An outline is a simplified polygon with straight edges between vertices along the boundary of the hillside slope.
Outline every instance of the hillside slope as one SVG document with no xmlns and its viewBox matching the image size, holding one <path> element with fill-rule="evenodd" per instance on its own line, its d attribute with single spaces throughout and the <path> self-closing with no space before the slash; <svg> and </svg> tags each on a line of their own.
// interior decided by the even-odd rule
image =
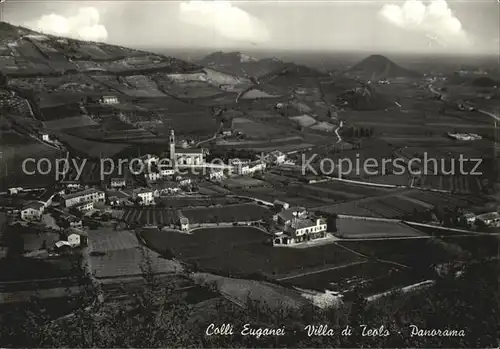
<svg viewBox="0 0 500 349">
<path fill-rule="evenodd" d="M 0 70 L 6 75 L 19 76 L 42 75 L 60 75 L 66 73 L 100 71 L 115 73 L 126 73 L 130 71 L 164 71 L 170 73 L 180 73 L 194 71 L 201 68 L 199 66 L 174 58 L 108 44 L 93 42 L 86 42 L 78 40 L 40 34 L 25 28 L 15 26 L 4 22 L 0 22 Z"/>
</svg>

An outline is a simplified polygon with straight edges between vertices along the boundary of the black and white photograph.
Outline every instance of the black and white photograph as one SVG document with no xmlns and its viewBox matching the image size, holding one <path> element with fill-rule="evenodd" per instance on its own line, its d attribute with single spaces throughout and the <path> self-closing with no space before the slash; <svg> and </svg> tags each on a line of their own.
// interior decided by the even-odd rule
<svg viewBox="0 0 500 349">
<path fill-rule="evenodd" d="M 500 124 L 500 6 L 498 0 L 60 0 L 0 0 L 0 348 L 500 348 Z"/>
</svg>

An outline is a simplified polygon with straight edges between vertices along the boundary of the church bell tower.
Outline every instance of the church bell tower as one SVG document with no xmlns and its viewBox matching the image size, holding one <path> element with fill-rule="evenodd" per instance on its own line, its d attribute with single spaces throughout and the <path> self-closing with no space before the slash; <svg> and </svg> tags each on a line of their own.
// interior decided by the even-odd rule
<svg viewBox="0 0 500 349">
<path fill-rule="evenodd" d="M 170 134 L 169 141 L 169 151 L 170 159 L 172 163 L 172 165 L 175 165 L 176 161 L 176 152 L 175 137 L 174 130 L 172 129 Z"/>
</svg>

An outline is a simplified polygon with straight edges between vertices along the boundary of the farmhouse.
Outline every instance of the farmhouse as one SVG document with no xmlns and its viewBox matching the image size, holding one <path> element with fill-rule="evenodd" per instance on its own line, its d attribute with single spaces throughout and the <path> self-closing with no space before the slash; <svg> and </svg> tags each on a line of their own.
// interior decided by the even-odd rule
<svg viewBox="0 0 500 349">
<path fill-rule="evenodd" d="M 210 180 L 214 180 L 218 181 L 222 180 L 225 176 L 224 175 L 224 171 L 221 169 L 212 169 L 208 175 L 208 179 Z"/>
<path fill-rule="evenodd" d="M 470 213 L 464 213 L 463 217 L 467 223 L 468 224 L 472 224 L 474 223 L 476 219 L 476 215 L 473 213 L 468 212 Z"/>
<path fill-rule="evenodd" d="M 124 205 L 128 202 L 130 197 L 125 192 L 119 191 L 109 190 L 111 191 L 107 191 L 108 203 L 112 206 L 120 206 Z"/>
<path fill-rule="evenodd" d="M 256 172 L 265 170 L 266 166 L 265 163 L 259 163 L 251 165 L 250 164 L 237 167 L 237 173 L 240 175 L 250 175 L 255 173 Z"/>
<path fill-rule="evenodd" d="M 295 218 L 284 226 L 282 231 L 276 233 L 273 241 L 273 245 L 292 244 L 301 242 L 326 237 L 327 223 L 326 219 L 322 218 L 311 219 L 309 218 Z"/>
<path fill-rule="evenodd" d="M 284 164 L 286 160 L 286 155 L 283 153 L 277 150 L 272 152 L 269 155 L 268 160 L 271 164 L 279 166 L 280 165 Z"/>
<path fill-rule="evenodd" d="M 157 197 L 163 194 L 172 194 L 177 193 L 181 191 L 181 188 L 179 187 L 179 183 L 170 181 L 166 181 L 152 186 L 154 196 Z"/>
<path fill-rule="evenodd" d="M 500 213 L 496 212 L 491 212 L 487 213 L 481 214 L 476 217 L 476 222 L 478 221 L 485 225 L 485 226 L 492 227 L 496 227 L 500 226 Z"/>
<path fill-rule="evenodd" d="M 103 104 L 118 104 L 119 102 L 118 98 L 115 96 L 102 96 L 100 100 L 100 103 Z"/>
<path fill-rule="evenodd" d="M 126 186 L 126 182 L 124 178 L 111 178 L 110 183 L 110 187 L 113 188 L 122 188 Z"/>
<path fill-rule="evenodd" d="M 19 193 L 23 191 L 23 188 L 21 187 L 11 187 L 13 188 L 9 188 L 8 191 L 9 195 L 14 195 Z"/>
<path fill-rule="evenodd" d="M 66 214 L 61 216 L 61 219 L 68 227 L 73 228 L 80 229 L 83 227 L 83 223 L 81 219 L 74 216 Z"/>
<path fill-rule="evenodd" d="M 71 207 L 76 205 L 80 203 L 85 203 L 90 202 L 94 203 L 99 202 L 105 202 L 105 192 L 92 188 L 90 188 L 85 190 L 78 192 L 65 195 L 62 196 L 63 202 L 64 200 L 65 207 Z"/>
<path fill-rule="evenodd" d="M 79 182 L 75 181 L 63 181 L 62 183 L 67 187 L 65 188 L 72 189 L 79 189 L 81 186 Z"/>
<path fill-rule="evenodd" d="M 80 246 L 81 242 L 81 240 L 80 235 L 76 234 L 70 234 L 67 239 L 68 242 L 71 247 L 76 247 Z"/>
<path fill-rule="evenodd" d="M 307 212 L 305 208 L 301 207 L 292 207 L 283 210 L 277 214 L 274 215 L 273 218 L 277 223 L 283 225 L 290 224 L 294 218 L 302 219 L 306 218 L 308 213 Z"/>
<path fill-rule="evenodd" d="M 45 207 L 43 203 L 34 201 L 29 203 L 22 208 L 21 213 L 21 219 L 26 220 L 40 219 L 43 213 Z"/>
<path fill-rule="evenodd" d="M 175 170 L 172 168 L 160 168 L 159 171 L 161 177 L 164 177 L 171 176 L 175 175 Z"/>
<path fill-rule="evenodd" d="M 150 189 L 140 188 L 133 191 L 132 196 L 134 200 L 138 200 L 141 205 L 149 205 L 154 203 L 154 195 L 153 190 Z"/>
<path fill-rule="evenodd" d="M 179 225 L 181 230 L 184 231 L 188 231 L 189 229 L 189 222 L 188 218 L 186 218 L 180 211 L 179 214 Z"/>
<path fill-rule="evenodd" d="M 94 209 L 94 202 L 90 201 L 86 202 L 83 202 L 73 206 L 75 209 L 81 212 L 88 212 Z"/>
</svg>

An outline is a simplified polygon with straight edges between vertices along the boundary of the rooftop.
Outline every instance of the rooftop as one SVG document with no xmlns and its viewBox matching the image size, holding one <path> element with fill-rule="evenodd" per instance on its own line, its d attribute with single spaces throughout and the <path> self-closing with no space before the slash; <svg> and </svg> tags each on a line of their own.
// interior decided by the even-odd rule
<svg viewBox="0 0 500 349">
<path fill-rule="evenodd" d="M 292 222 L 289 226 L 290 228 L 295 229 L 300 229 L 312 227 L 316 226 L 316 222 L 310 219 L 297 219 L 299 220 L 292 221 Z"/>
<path fill-rule="evenodd" d="M 296 213 L 302 213 L 306 212 L 306 209 L 303 207 L 299 207 L 295 206 L 297 207 L 291 207 L 287 209 L 282 211 L 283 212 L 278 213 L 278 216 L 282 219 L 286 221 L 291 220 L 294 218 Z"/>
<path fill-rule="evenodd" d="M 44 205 L 44 204 L 40 202 L 34 201 L 32 201 L 23 206 L 23 210 L 28 209 L 33 209 L 38 210 L 45 206 Z"/>
<path fill-rule="evenodd" d="M 63 199 L 66 200 L 82 196 L 97 193 L 105 193 L 102 191 L 98 190 L 94 188 L 90 188 L 82 191 L 77 192 L 64 195 L 62 195 Z"/>
<path fill-rule="evenodd" d="M 481 220 L 488 220 L 500 218 L 500 213 L 496 212 L 487 212 L 489 213 L 484 213 L 477 216 L 476 218 L 480 219 Z"/>
</svg>

